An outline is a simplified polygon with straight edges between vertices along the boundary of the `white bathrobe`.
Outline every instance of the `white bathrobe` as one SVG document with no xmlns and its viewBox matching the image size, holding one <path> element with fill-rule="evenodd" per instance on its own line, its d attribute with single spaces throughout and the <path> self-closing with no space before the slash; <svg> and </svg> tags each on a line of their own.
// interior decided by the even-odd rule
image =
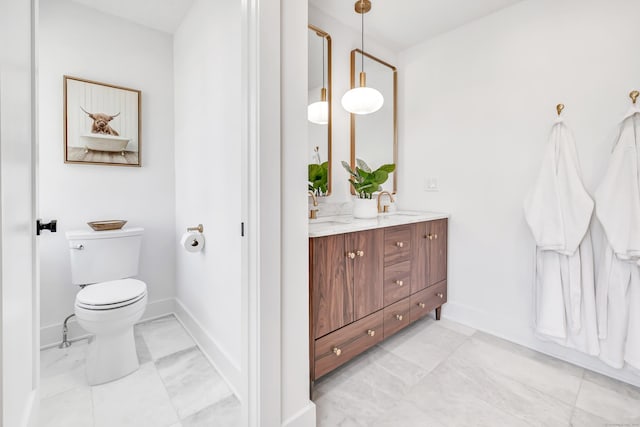
<svg viewBox="0 0 640 427">
<path fill-rule="evenodd" d="M 534 188 L 527 196 L 524 203 L 525 217 L 536 242 L 536 274 L 534 296 L 535 329 L 538 336 L 593 355 L 600 354 L 597 332 L 593 261 L 593 251 L 589 229 L 594 203 L 583 186 L 574 139 L 562 120 L 558 119 L 552 130 L 544 160 Z"/>
<path fill-rule="evenodd" d="M 604 229 L 607 243 L 598 279 L 597 288 L 598 325 L 602 351 L 600 357 L 606 363 L 617 368 L 622 368 L 626 362 L 636 369 L 640 369 L 640 268 L 638 264 L 640 257 L 640 105 L 631 108 L 621 124 L 619 134 L 611 155 L 607 171 L 595 195 L 597 205 L 596 214 Z"/>
</svg>

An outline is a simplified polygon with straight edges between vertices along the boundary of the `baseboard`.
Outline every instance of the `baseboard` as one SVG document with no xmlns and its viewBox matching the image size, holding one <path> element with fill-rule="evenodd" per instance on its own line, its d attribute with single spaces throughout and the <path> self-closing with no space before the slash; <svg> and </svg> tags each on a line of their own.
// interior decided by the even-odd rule
<svg viewBox="0 0 640 427">
<path fill-rule="evenodd" d="M 140 321 L 143 322 L 171 314 L 175 312 L 175 298 L 165 299 L 154 301 L 148 303 L 144 314 Z M 59 323 L 40 328 L 40 340 L 41 350 L 58 345 L 61 341 L 63 323 L 64 319 Z M 89 333 L 79 326 L 79 325 L 73 316 L 67 324 L 69 329 L 67 338 L 71 341 L 75 341 L 89 337 Z"/>
<path fill-rule="evenodd" d="M 242 401 L 242 397 L 239 392 L 242 388 L 242 380 L 241 369 L 219 345 L 216 341 L 196 319 L 177 297 L 175 300 L 175 315 L 185 328 L 189 332 L 205 355 L 227 383 L 238 398 Z"/>
<path fill-rule="evenodd" d="M 302 409 L 282 423 L 282 427 L 316 427 L 316 406 L 312 401 L 308 401 L 307 405 Z"/>
<path fill-rule="evenodd" d="M 541 341 L 534 336 L 532 329 L 523 330 L 514 324 L 513 320 L 501 317 L 492 312 L 485 312 L 476 308 L 450 301 L 443 308 L 442 317 L 504 339 L 553 357 L 635 386 L 640 388 L 640 376 L 629 369 L 615 369 L 607 365 L 596 357 L 590 356 L 569 348 L 550 342 Z"/>
</svg>

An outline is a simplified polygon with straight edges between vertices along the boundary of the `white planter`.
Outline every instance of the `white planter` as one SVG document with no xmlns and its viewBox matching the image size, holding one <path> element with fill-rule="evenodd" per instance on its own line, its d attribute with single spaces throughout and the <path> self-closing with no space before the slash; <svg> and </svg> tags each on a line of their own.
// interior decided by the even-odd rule
<svg viewBox="0 0 640 427">
<path fill-rule="evenodd" d="M 355 198 L 354 201 L 353 214 L 354 218 L 367 219 L 376 218 L 378 214 L 377 209 L 377 199 L 367 199 Z"/>
</svg>

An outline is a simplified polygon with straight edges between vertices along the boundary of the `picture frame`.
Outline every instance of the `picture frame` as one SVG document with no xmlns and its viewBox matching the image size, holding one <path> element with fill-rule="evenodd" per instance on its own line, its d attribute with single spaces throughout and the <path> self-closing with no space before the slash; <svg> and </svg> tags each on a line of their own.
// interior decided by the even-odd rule
<svg viewBox="0 0 640 427">
<path fill-rule="evenodd" d="M 64 163 L 83 164 L 119 166 L 141 167 L 141 91 L 123 87 L 65 75 L 63 79 L 64 93 Z"/>
</svg>

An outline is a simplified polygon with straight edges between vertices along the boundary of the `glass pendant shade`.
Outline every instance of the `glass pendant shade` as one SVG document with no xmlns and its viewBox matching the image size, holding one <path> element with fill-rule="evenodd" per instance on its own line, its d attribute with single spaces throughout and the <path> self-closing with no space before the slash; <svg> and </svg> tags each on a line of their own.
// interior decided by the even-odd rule
<svg viewBox="0 0 640 427">
<path fill-rule="evenodd" d="M 321 100 L 313 103 L 308 106 L 308 120 L 313 123 L 324 125 L 328 124 L 329 118 L 329 108 L 327 100 L 326 92 L 326 88 L 323 87 L 321 90 Z"/>
<path fill-rule="evenodd" d="M 366 80 L 363 72 L 362 74 L 361 72 L 360 81 L 361 86 L 352 89 L 345 93 L 342 98 L 341 103 L 344 109 L 353 114 L 366 115 L 378 111 L 382 106 L 384 102 L 384 97 L 379 91 L 373 88 L 367 87 L 365 84 Z"/>
</svg>

